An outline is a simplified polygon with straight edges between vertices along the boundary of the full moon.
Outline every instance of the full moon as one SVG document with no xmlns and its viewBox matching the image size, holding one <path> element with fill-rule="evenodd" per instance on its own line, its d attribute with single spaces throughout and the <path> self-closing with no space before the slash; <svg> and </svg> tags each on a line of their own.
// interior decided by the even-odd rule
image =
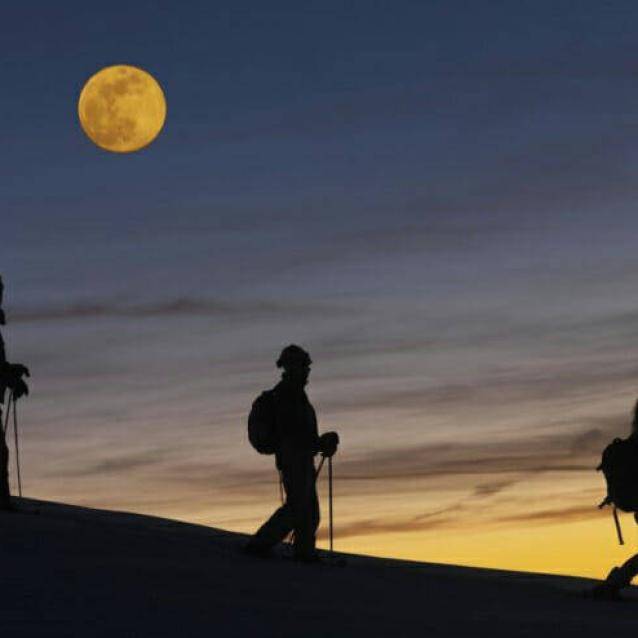
<svg viewBox="0 0 638 638">
<path fill-rule="evenodd" d="M 91 77 L 82 88 L 78 103 L 78 113 L 82 129 L 95 144 L 105 150 L 118 153 L 126 153 L 139 150 L 150 144 L 158 135 L 162 129 L 166 116 L 166 102 L 163 91 L 157 81 L 147 72 L 137 67 L 126 65 L 116 65 L 104 68 Z"/>
</svg>

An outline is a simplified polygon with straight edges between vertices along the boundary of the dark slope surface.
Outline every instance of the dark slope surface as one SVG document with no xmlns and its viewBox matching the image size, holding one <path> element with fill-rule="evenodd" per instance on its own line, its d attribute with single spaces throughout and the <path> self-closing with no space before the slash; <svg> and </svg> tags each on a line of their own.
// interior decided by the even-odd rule
<svg viewBox="0 0 638 638">
<path fill-rule="evenodd" d="M 301 565 L 285 560 L 258 560 L 238 552 L 246 537 L 214 529 L 151 517 L 25 500 L 22 505 L 26 512 L 0 515 L 1 555 L 0 598 L 0 632 L 4 637 L 67 636 L 212 636 L 343 637 L 404 636 L 543 636 L 629 636 L 638 628 L 638 607 L 632 591 L 624 603 L 597 603 L 580 598 L 577 594 L 591 583 L 586 580 L 415 563 L 351 556 L 347 568 Z"/>
</svg>

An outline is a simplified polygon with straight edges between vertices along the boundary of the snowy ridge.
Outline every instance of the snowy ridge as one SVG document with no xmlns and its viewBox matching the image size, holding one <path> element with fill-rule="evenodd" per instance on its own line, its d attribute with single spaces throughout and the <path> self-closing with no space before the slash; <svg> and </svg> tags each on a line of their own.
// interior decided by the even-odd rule
<svg viewBox="0 0 638 638">
<path fill-rule="evenodd" d="M 591 580 L 349 556 L 347 568 L 301 565 L 284 559 L 260 560 L 240 554 L 245 535 L 153 517 L 22 499 L 18 513 L 0 513 L 2 577 L 0 581 L 0 626 L 3 637 L 122 636 L 308 637 L 465 636 L 562 636 L 633 635 L 638 617 L 637 596 L 632 590 L 624 603 L 591 602 L 578 595 L 591 584 Z"/>
</svg>

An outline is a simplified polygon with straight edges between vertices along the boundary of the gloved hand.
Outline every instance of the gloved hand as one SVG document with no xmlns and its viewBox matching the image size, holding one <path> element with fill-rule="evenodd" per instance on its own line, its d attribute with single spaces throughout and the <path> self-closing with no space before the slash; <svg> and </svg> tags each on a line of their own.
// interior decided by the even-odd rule
<svg viewBox="0 0 638 638">
<path fill-rule="evenodd" d="M 13 393 L 14 399 L 18 399 L 29 394 L 29 390 L 27 384 L 23 381 L 23 377 L 29 377 L 30 375 L 29 369 L 25 366 L 21 364 L 8 364 L 8 374 L 9 378 L 7 383 Z"/>
<path fill-rule="evenodd" d="M 22 364 L 9 364 L 10 369 L 10 373 L 14 378 L 21 379 L 23 376 L 30 377 L 30 372 L 28 368 Z"/>
<path fill-rule="evenodd" d="M 22 397 L 29 394 L 29 389 L 26 383 L 20 378 L 13 382 L 10 386 L 13 395 L 14 401 Z"/>
<path fill-rule="evenodd" d="M 332 457 L 336 453 L 339 443 L 339 435 L 335 432 L 325 432 L 319 439 L 319 450 L 324 457 Z"/>
</svg>

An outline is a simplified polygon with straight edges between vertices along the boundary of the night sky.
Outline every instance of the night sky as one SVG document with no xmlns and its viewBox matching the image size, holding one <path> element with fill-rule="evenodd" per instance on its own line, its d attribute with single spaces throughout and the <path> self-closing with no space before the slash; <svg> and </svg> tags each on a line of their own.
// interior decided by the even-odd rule
<svg viewBox="0 0 638 638">
<path fill-rule="evenodd" d="M 337 548 L 418 559 L 601 576 L 618 551 L 609 513 L 595 510 L 605 491 L 596 467 L 600 450 L 611 437 L 626 434 L 636 390 L 638 175 L 638 7 L 634 1 L 544 1 L 158 2 L 23 2 L 4 6 L 0 26 L 0 193 L 2 204 L 0 272 L 5 277 L 8 357 L 32 367 L 32 396 L 21 403 L 23 476 L 26 495 L 93 506 L 153 513 L 251 533 L 278 503 L 273 459 L 257 456 L 246 440 L 245 421 L 252 399 L 279 378 L 274 363 L 282 346 L 294 341 L 309 349 L 314 361 L 309 391 L 323 429 L 339 429 L 343 447 L 335 462 Z M 129 155 L 107 153 L 89 142 L 78 123 L 77 101 L 84 82 L 101 67 L 122 63 L 141 66 L 159 80 L 169 104 L 165 128 L 153 145 Z"/>
</svg>

